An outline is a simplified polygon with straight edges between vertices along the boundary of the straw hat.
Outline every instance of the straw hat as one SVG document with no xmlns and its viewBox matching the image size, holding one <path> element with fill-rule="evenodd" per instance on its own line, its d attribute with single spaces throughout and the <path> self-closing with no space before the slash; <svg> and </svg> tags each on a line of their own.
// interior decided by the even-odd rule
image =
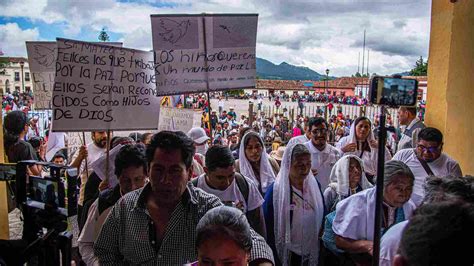
<svg viewBox="0 0 474 266">
<path fill-rule="evenodd" d="M 281 161 L 283 157 L 284 151 L 285 153 L 286 146 L 280 146 L 277 150 L 273 151 L 270 153 L 270 157 L 271 157 L 276 160 L 279 161 Z"/>
</svg>

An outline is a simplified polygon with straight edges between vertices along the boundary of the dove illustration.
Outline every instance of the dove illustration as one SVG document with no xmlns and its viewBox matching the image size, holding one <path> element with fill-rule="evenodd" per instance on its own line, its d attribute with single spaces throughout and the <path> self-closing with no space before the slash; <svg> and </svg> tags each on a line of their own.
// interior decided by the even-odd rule
<svg viewBox="0 0 474 266">
<path fill-rule="evenodd" d="M 162 30 L 162 32 L 158 34 L 163 37 L 163 40 L 169 42 L 173 44 L 177 43 L 187 32 L 188 28 L 191 24 L 189 20 L 184 20 L 179 23 L 176 21 L 169 19 L 164 18 L 160 20 L 160 26 Z"/>
<path fill-rule="evenodd" d="M 55 52 L 56 48 L 52 49 L 49 48 L 45 46 L 39 45 L 35 45 L 35 51 L 37 55 L 33 58 L 38 62 L 38 64 L 48 67 L 50 66 L 54 63 L 55 59 Z"/>
</svg>

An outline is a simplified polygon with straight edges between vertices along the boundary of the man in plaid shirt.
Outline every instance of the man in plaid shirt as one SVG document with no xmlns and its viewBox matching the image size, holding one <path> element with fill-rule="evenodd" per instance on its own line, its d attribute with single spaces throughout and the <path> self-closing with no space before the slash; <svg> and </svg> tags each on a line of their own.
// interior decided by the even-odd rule
<svg viewBox="0 0 474 266">
<path fill-rule="evenodd" d="M 152 142 L 148 147 L 146 153 L 149 166 L 149 175 L 150 181 L 144 188 L 128 193 L 117 202 L 111 211 L 94 246 L 94 251 L 101 265 L 181 265 L 198 260 L 195 246 L 196 234 L 196 226 L 202 216 L 209 210 L 222 204 L 217 197 L 194 187 L 188 180 L 192 175 L 192 161 L 195 149 L 193 145 L 193 141 L 181 132 L 162 131 L 153 136 Z M 273 265 L 272 251 L 261 236 L 252 231 L 253 245 L 251 252 L 250 265 Z"/>
</svg>

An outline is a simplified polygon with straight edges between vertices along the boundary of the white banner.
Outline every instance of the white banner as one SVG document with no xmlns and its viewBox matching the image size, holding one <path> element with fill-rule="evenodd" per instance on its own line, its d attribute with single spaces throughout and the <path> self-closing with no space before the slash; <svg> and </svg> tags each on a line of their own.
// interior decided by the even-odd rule
<svg viewBox="0 0 474 266">
<path fill-rule="evenodd" d="M 52 100 L 53 110 L 53 131 L 85 131 L 118 130 L 129 130 L 156 129 L 158 120 L 160 100 L 156 95 L 155 73 L 153 68 L 148 62 L 153 62 L 153 53 L 93 43 L 62 39 L 57 39 L 58 54 L 55 66 L 55 81 Z"/>
<path fill-rule="evenodd" d="M 56 42 L 45 42 L 37 41 L 35 42 L 26 42 L 29 66 L 32 78 L 33 86 L 34 105 L 35 109 L 52 109 L 51 102 L 52 89 L 54 85 L 55 70 L 56 54 L 57 56 L 56 47 Z M 103 44 L 121 47 L 123 43 L 115 42 L 107 42 Z"/>
<path fill-rule="evenodd" d="M 218 91 L 241 88 L 255 88 L 256 70 L 256 41 L 258 14 L 240 14 L 232 15 L 206 14 L 204 15 L 151 15 L 153 47 L 155 53 L 155 67 L 158 96 L 208 91 Z"/>
<path fill-rule="evenodd" d="M 196 127 L 201 127 L 201 113 L 197 111 L 194 111 L 190 109 L 181 109 L 177 108 L 161 107 L 160 112 L 158 128 L 159 131 L 181 131 L 187 133 L 191 128 Z"/>
</svg>

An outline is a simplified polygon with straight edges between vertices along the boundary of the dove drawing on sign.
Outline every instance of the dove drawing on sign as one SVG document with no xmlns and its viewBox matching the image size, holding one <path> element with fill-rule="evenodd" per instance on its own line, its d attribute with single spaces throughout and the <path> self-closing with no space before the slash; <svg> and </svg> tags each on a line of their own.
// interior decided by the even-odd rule
<svg viewBox="0 0 474 266">
<path fill-rule="evenodd" d="M 246 37 L 244 32 L 240 26 L 241 25 L 235 25 L 231 26 L 220 24 L 219 23 L 219 28 L 220 28 L 222 32 L 221 36 L 225 36 L 224 38 L 230 39 L 234 42 L 239 43 L 244 43 L 248 42 L 248 38 Z"/>
<path fill-rule="evenodd" d="M 163 18 L 164 19 L 160 19 L 160 22 L 161 32 L 158 34 L 163 37 L 163 41 L 166 41 L 172 44 L 174 44 L 178 42 L 182 37 L 186 35 L 188 28 L 191 24 L 190 20 L 184 20 L 180 22 L 171 19 Z"/>
<path fill-rule="evenodd" d="M 38 64 L 43 65 L 41 66 L 49 67 L 54 63 L 55 59 L 55 52 L 56 48 L 52 49 L 42 45 L 35 45 L 35 51 L 36 55 L 34 58 Z"/>
</svg>

